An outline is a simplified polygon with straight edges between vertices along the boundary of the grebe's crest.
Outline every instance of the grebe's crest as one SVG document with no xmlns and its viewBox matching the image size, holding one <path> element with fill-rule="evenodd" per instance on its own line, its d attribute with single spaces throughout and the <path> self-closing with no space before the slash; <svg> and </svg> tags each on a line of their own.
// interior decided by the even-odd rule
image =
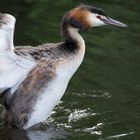
<svg viewBox="0 0 140 140">
<path fill-rule="evenodd" d="M 87 5 L 83 4 L 79 5 L 81 6 L 77 6 L 81 9 L 86 10 L 92 13 L 101 14 L 99 15 L 107 16 L 105 11 L 101 8 L 99 8 Z"/>
</svg>

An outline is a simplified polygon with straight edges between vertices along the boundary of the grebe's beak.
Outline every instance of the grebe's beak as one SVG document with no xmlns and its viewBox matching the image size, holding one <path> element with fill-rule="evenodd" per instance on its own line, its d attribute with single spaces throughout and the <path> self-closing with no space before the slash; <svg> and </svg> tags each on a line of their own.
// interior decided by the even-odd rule
<svg viewBox="0 0 140 140">
<path fill-rule="evenodd" d="M 110 25 L 112 25 L 122 27 L 126 28 L 124 27 L 129 27 L 127 25 L 123 23 L 108 17 L 109 18 L 99 19 L 102 20 L 105 24 Z"/>
</svg>

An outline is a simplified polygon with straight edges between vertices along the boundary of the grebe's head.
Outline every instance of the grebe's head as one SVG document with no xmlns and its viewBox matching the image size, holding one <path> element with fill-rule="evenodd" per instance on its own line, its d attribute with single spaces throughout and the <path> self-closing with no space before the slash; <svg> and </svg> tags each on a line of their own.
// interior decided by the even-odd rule
<svg viewBox="0 0 140 140">
<path fill-rule="evenodd" d="M 122 27 L 126 27 L 128 26 L 118 21 L 108 17 L 105 12 L 105 11 L 100 8 L 98 8 L 90 6 L 85 5 L 81 5 L 73 9 L 64 15 L 62 23 L 63 22 L 62 26 L 69 25 L 75 28 L 81 29 L 83 30 L 84 28 L 84 30 L 88 29 L 92 27 L 107 25 L 112 25 Z"/>
</svg>

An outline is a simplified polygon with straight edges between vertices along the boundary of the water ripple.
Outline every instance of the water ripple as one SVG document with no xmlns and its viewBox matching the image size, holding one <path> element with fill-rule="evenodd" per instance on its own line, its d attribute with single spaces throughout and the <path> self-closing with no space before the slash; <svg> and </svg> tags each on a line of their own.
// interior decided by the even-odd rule
<svg viewBox="0 0 140 140">
<path fill-rule="evenodd" d="M 107 139 L 112 139 L 117 138 L 115 139 L 129 135 L 131 135 L 135 133 L 136 132 L 128 132 L 130 133 L 119 134 L 107 137 L 109 138 Z"/>
<path fill-rule="evenodd" d="M 97 114 L 95 113 L 87 112 L 91 109 L 89 108 L 87 109 L 82 110 L 78 109 L 80 110 L 76 109 L 75 108 L 74 112 L 70 113 L 70 115 L 68 117 L 68 122 L 73 122 L 71 121 L 76 122 L 78 120 L 83 119 L 81 118 L 85 118 L 89 116 L 94 116 Z"/>
</svg>

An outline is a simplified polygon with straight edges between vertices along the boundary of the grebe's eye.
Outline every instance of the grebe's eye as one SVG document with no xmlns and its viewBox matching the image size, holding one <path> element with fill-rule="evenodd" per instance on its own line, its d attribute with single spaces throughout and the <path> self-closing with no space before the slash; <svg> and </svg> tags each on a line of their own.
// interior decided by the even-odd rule
<svg viewBox="0 0 140 140">
<path fill-rule="evenodd" d="M 96 18 L 101 19 L 101 16 L 96 16 Z"/>
</svg>

